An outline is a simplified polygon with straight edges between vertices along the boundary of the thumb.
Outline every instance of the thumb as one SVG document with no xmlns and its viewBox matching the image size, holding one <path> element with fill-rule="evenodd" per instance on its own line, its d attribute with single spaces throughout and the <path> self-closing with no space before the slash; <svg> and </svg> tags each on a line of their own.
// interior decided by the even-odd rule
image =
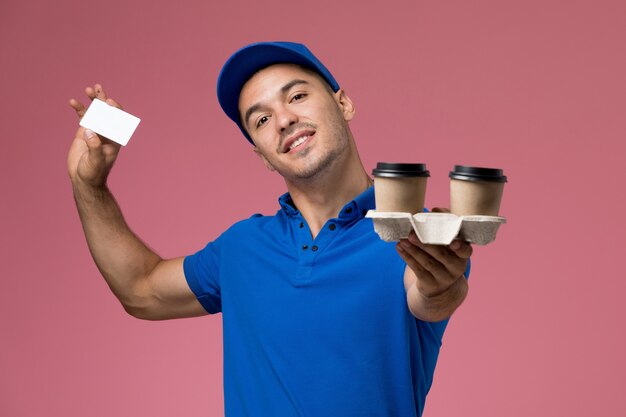
<svg viewBox="0 0 626 417">
<path fill-rule="evenodd" d="M 89 150 L 89 159 L 94 166 L 97 166 L 98 164 L 103 158 L 102 142 L 100 138 L 96 133 L 89 129 L 85 129 L 84 134 L 84 138 L 86 143 Z"/>
<path fill-rule="evenodd" d="M 101 153 L 101 147 L 102 143 L 99 137 L 96 133 L 89 129 L 85 129 L 84 132 L 84 138 L 87 145 L 90 151 L 100 151 Z"/>
</svg>

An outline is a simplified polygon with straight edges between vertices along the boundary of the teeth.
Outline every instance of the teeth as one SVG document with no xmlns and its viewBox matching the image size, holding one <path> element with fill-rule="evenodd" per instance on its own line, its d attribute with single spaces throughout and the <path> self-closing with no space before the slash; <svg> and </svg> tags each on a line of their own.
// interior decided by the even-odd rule
<svg viewBox="0 0 626 417">
<path fill-rule="evenodd" d="M 308 136 L 302 136 L 296 140 L 290 145 L 289 150 L 291 150 L 298 146 L 302 143 L 307 139 L 308 139 Z"/>
</svg>

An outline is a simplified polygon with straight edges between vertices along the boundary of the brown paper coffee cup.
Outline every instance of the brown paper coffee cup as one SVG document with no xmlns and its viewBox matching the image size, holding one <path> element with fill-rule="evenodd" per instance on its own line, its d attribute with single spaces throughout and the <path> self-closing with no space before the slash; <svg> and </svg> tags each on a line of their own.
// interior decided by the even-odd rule
<svg viewBox="0 0 626 417">
<path fill-rule="evenodd" d="M 384 163 L 378 163 L 376 169 L 372 170 L 375 178 L 375 189 L 376 211 L 381 212 L 404 212 L 413 214 L 423 212 L 427 181 L 429 174 L 424 164 Z"/>
<path fill-rule="evenodd" d="M 451 213 L 460 216 L 480 215 L 491 216 L 498 216 L 505 182 L 507 182 L 507 178 L 503 174 L 502 169 L 461 166 L 457 165 L 450 173 L 450 207 Z"/>
</svg>

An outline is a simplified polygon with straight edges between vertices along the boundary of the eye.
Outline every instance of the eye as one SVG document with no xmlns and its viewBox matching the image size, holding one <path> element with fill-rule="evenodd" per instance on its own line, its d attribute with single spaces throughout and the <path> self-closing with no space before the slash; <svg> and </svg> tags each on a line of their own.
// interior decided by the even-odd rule
<svg viewBox="0 0 626 417">
<path fill-rule="evenodd" d="M 306 97 L 306 94 L 304 93 L 297 93 L 292 97 L 291 102 L 298 101 Z"/>
<path fill-rule="evenodd" d="M 259 118 L 256 124 L 256 128 L 257 128 L 261 126 L 266 123 L 269 119 L 269 117 L 267 116 L 261 116 L 263 117 Z"/>
</svg>

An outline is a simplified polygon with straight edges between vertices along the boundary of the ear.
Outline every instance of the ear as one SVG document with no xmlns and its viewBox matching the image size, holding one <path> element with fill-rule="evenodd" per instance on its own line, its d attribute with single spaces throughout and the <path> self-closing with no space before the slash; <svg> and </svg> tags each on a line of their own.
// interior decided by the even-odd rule
<svg viewBox="0 0 626 417">
<path fill-rule="evenodd" d="M 355 109 L 354 105 L 352 101 L 342 88 L 338 90 L 338 91 L 334 93 L 334 98 L 343 114 L 345 121 L 351 121 L 355 114 Z"/>
<path fill-rule="evenodd" d="M 262 161 L 267 168 L 269 170 L 273 172 L 275 169 L 271 163 L 265 157 L 257 147 L 255 146 L 253 149 L 255 153 L 259 156 Z"/>
</svg>

